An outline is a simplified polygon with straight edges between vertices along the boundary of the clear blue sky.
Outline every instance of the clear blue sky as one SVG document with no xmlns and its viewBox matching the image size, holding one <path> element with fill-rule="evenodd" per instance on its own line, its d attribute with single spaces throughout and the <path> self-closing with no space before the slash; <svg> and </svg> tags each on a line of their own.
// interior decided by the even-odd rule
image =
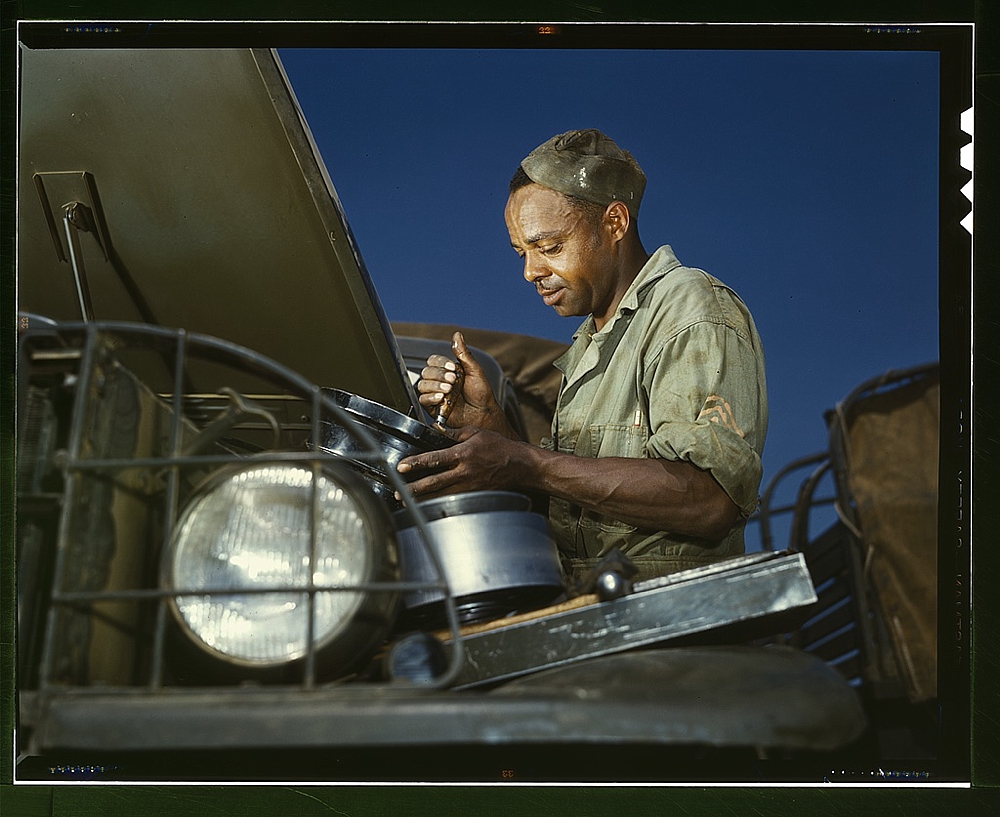
<svg viewBox="0 0 1000 817">
<path fill-rule="evenodd" d="M 375 49 L 283 50 L 279 52 L 390 319 L 463 324 L 569 341 L 580 320 L 556 316 L 523 280 L 502 219 L 509 178 L 525 154 L 550 136 L 573 128 L 599 127 L 634 154 L 649 177 L 639 228 L 648 251 L 668 242 L 684 264 L 704 268 L 736 289 L 755 315 L 767 352 L 771 419 L 765 455 L 765 481 L 792 459 L 826 448 L 824 412 L 869 376 L 938 358 L 938 56 L 932 52 L 743 51 L 643 50 L 639 51 Z"/>
</svg>

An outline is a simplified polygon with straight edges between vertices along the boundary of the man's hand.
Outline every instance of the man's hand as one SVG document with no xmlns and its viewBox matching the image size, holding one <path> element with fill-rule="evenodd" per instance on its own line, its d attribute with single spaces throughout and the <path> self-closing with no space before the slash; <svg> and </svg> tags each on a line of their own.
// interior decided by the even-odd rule
<svg viewBox="0 0 1000 817">
<path fill-rule="evenodd" d="M 405 458 L 398 465 L 399 473 L 409 476 L 429 472 L 424 476 L 418 476 L 407 484 L 414 495 L 421 498 L 479 490 L 497 490 L 512 487 L 517 484 L 520 465 L 531 446 L 527 443 L 510 440 L 497 433 L 474 427 L 467 427 L 447 432 L 459 442 L 455 446 Z"/>
<path fill-rule="evenodd" d="M 453 428 L 472 426 L 495 431 L 509 438 L 516 438 L 496 400 L 485 373 L 468 348 L 461 333 L 456 331 L 451 345 L 459 364 L 441 355 L 433 355 L 429 357 L 417 385 L 420 403 L 432 416 L 436 416 L 446 394 L 452 398 L 453 406 L 446 423 Z M 457 373 L 460 364 L 465 377 L 456 385 L 459 379 Z"/>
</svg>

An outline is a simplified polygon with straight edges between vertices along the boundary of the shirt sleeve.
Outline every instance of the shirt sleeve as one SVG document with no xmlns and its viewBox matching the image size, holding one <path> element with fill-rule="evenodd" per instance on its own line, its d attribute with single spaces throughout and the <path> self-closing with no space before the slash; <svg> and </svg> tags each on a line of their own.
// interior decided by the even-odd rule
<svg viewBox="0 0 1000 817">
<path fill-rule="evenodd" d="M 644 372 L 643 383 L 649 402 L 650 436 L 646 446 L 649 456 L 690 462 L 700 468 L 709 471 L 746 517 L 757 508 L 763 470 L 761 456 L 767 421 L 766 385 L 763 381 L 763 352 L 754 348 L 754 335 L 742 333 L 722 321 L 700 320 L 665 341 Z"/>
</svg>

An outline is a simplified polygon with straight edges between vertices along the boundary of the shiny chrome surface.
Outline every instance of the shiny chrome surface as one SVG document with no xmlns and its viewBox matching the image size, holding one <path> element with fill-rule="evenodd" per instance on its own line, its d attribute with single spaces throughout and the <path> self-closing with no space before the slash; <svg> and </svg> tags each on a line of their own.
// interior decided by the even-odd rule
<svg viewBox="0 0 1000 817">
<path fill-rule="evenodd" d="M 501 511 L 529 511 L 532 502 L 526 495 L 509 491 L 478 491 L 461 494 L 454 494 L 421 501 L 419 507 L 425 519 L 430 521 L 467 514 Z M 406 509 L 394 514 L 394 522 L 397 529 L 403 529 L 415 524 L 412 513 Z"/>
<path fill-rule="evenodd" d="M 427 530 L 431 541 L 425 542 L 418 528 L 410 526 L 411 516 L 405 509 L 395 515 L 403 580 L 434 582 L 440 580 L 428 547 L 439 561 L 449 588 L 461 613 L 464 606 L 466 623 L 488 615 L 509 613 L 543 605 L 562 592 L 563 580 L 557 549 L 549 535 L 545 518 L 524 509 L 502 509 L 513 503 L 519 503 L 516 495 L 488 492 L 484 495 L 469 494 L 429 502 Z M 446 596 L 441 589 L 428 589 L 405 594 L 403 604 L 406 609 L 432 612 Z M 441 515 L 460 510 L 463 501 L 478 509 L 472 511 Z M 501 509 L 487 511 L 491 504 Z"/>
<path fill-rule="evenodd" d="M 332 398 L 355 421 L 372 435 L 382 454 L 381 459 L 373 460 L 355 435 L 342 423 L 334 419 L 321 422 L 321 441 L 313 446 L 320 451 L 342 457 L 371 482 L 376 493 L 397 508 L 399 504 L 393 500 L 394 491 L 388 475 L 405 457 L 454 445 L 454 441 L 434 428 L 383 405 L 351 393 L 336 389 L 324 389 L 324 394 Z"/>
<path fill-rule="evenodd" d="M 718 637 L 724 627 L 728 638 L 740 641 L 775 632 L 794 619 L 805 619 L 807 609 L 818 600 L 802 554 L 757 554 L 732 558 L 707 568 L 698 568 L 636 585 L 633 593 L 611 600 L 558 611 L 465 635 L 461 641 L 466 660 L 454 687 L 462 688 L 520 676 L 597 657 L 702 634 L 705 638 Z"/>
</svg>

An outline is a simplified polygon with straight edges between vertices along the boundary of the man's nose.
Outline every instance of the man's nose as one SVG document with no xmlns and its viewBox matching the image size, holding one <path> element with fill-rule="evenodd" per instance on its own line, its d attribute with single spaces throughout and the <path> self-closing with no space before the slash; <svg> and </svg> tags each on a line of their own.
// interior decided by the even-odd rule
<svg viewBox="0 0 1000 817">
<path fill-rule="evenodd" d="M 540 278 L 548 274 L 545 270 L 543 265 L 540 264 L 536 254 L 532 253 L 527 253 L 524 257 L 524 277 L 529 283 L 533 283 Z"/>
</svg>

